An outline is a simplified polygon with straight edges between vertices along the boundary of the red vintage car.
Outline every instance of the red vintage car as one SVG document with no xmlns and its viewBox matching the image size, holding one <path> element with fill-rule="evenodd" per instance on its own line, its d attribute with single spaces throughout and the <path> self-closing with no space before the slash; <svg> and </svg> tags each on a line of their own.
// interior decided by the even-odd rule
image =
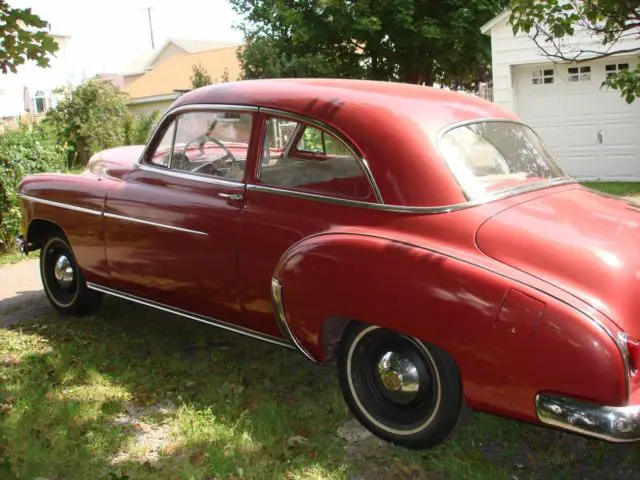
<svg viewBox="0 0 640 480">
<path fill-rule="evenodd" d="M 82 174 L 43 174 L 26 177 L 18 188 L 24 214 L 23 251 L 41 250 L 40 268 L 44 289 L 53 307 L 67 314 L 85 314 L 98 307 L 102 294 L 109 294 L 296 350 L 321 365 L 336 357 L 340 387 L 354 416 L 379 437 L 410 448 L 428 448 L 445 440 L 457 425 L 464 404 L 470 409 L 559 428 L 612 442 L 640 439 L 640 294 L 640 206 L 590 191 L 566 174 L 535 133 L 510 112 L 474 96 L 411 85 L 350 80 L 280 79 L 226 83 L 195 90 L 180 97 L 163 117 L 146 146 L 115 148 L 95 154 Z"/>
</svg>

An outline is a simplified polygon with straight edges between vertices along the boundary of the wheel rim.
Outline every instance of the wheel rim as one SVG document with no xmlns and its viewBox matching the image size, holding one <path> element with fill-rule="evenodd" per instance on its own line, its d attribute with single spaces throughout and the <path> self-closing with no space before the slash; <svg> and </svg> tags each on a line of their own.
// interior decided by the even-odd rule
<svg viewBox="0 0 640 480">
<path fill-rule="evenodd" d="M 430 425 L 438 410 L 441 397 L 439 376 L 433 358 L 428 350 L 419 341 L 373 326 L 360 332 L 351 344 L 347 359 L 347 377 L 352 396 L 362 414 L 371 422 L 382 430 L 395 435 L 407 436 L 420 432 Z"/>
<path fill-rule="evenodd" d="M 77 274 L 77 269 L 71 253 L 67 247 L 60 241 L 52 241 L 47 247 L 43 253 L 43 270 L 45 281 L 45 286 L 50 294 L 54 302 L 63 307 L 70 305 L 74 300 L 77 294 L 78 289 Z"/>
</svg>

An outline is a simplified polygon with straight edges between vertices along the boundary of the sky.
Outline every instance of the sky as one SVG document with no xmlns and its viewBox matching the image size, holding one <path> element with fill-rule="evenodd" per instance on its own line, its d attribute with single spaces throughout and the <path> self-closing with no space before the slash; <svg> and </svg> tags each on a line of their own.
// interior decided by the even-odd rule
<svg viewBox="0 0 640 480">
<path fill-rule="evenodd" d="M 119 73 L 137 53 L 151 48 L 151 43 L 147 7 L 151 7 L 151 15 L 155 46 L 159 48 L 168 37 L 186 38 L 230 42 L 242 42 L 242 34 L 232 27 L 241 21 L 226 0 L 13 0 L 9 0 L 9 6 L 21 8 L 31 7 L 34 12 L 51 24 L 52 33 L 69 35 L 68 63 L 73 77 L 89 77 L 99 73 Z"/>
</svg>

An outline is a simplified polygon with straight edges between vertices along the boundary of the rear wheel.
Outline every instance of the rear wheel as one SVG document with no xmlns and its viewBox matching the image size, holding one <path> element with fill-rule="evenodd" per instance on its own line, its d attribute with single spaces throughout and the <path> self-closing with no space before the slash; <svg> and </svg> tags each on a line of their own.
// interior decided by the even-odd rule
<svg viewBox="0 0 640 480">
<path fill-rule="evenodd" d="M 430 448 L 446 440 L 457 424 L 463 404 L 461 380 L 456 363 L 443 350 L 410 337 L 375 326 L 353 323 L 345 331 L 338 351 L 338 364 L 340 385 L 347 404 L 356 418 L 375 435 L 391 443 L 414 449 Z"/>
<path fill-rule="evenodd" d="M 53 307 L 62 313 L 73 315 L 82 315 L 92 313 L 99 307 L 102 297 L 101 293 L 89 289 L 80 270 L 77 265 L 75 257 L 64 235 L 56 234 L 46 240 L 42 249 L 40 259 L 40 270 L 41 278 L 46 295 Z"/>
</svg>

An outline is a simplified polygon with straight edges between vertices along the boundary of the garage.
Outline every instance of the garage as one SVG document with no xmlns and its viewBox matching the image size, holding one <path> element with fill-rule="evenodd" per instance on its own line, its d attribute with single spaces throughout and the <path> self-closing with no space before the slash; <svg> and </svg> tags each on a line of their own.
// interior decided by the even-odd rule
<svg viewBox="0 0 640 480">
<path fill-rule="evenodd" d="M 515 112 L 526 122 L 533 126 L 569 173 L 577 177 L 640 178 L 640 103 L 627 104 L 616 91 L 601 86 L 606 77 L 620 69 L 636 68 L 634 57 L 617 57 L 576 64 L 531 64 L 514 67 L 515 87 Z"/>
<path fill-rule="evenodd" d="M 553 62 L 528 35 L 520 31 L 515 35 L 509 22 L 510 12 L 506 10 L 481 27 L 481 31 L 491 37 L 493 88 L 493 101 L 516 114 L 537 131 L 568 173 L 580 179 L 623 180 L 640 180 L 640 99 L 629 105 L 620 96 L 619 91 L 601 87 L 607 76 L 625 69 L 635 69 L 639 61 L 639 56 L 626 53 L 640 48 L 640 37 L 622 39 L 609 52 L 610 56 L 573 63 Z M 592 38 L 578 32 L 564 43 L 578 49 L 598 51 L 600 47 Z"/>
</svg>

